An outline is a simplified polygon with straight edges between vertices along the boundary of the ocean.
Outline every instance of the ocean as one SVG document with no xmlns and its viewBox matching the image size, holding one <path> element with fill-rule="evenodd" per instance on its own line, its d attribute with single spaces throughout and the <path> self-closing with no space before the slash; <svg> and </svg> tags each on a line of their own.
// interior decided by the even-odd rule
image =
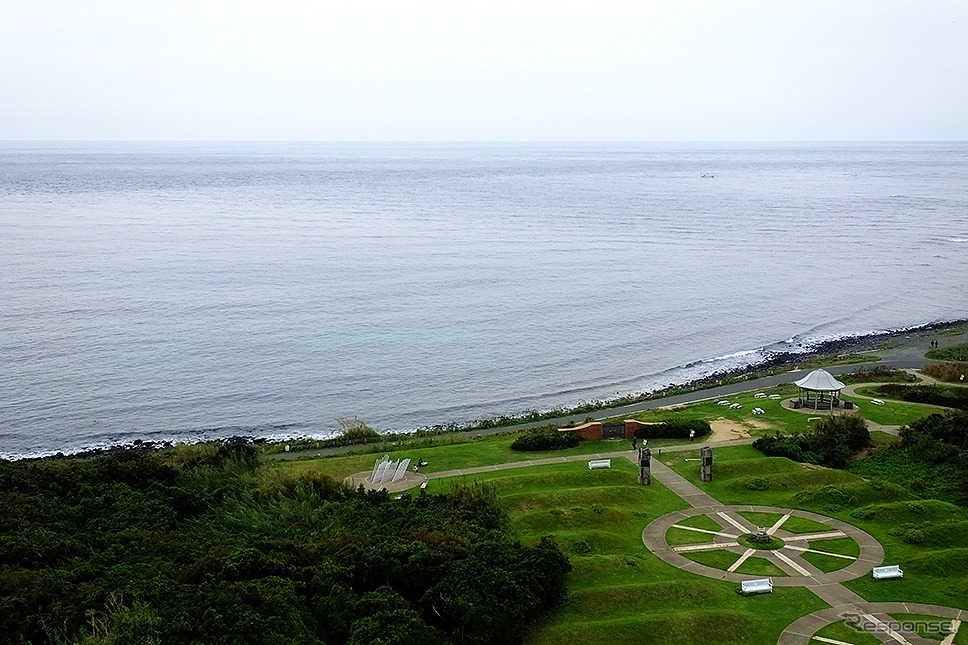
<svg viewBox="0 0 968 645">
<path fill-rule="evenodd" d="M 6 143 L 0 144 L 0 457 L 12 459 L 146 441 L 193 441 L 239 435 L 273 438 L 330 435 L 341 418 L 358 417 L 380 430 L 404 430 L 549 409 L 656 389 L 834 338 L 968 317 L 968 143 L 705 144 Z"/>
</svg>

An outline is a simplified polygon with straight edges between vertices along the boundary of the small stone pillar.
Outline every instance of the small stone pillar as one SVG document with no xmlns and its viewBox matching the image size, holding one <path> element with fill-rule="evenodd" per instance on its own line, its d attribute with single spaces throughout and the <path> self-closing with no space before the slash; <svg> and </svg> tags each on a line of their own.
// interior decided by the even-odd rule
<svg viewBox="0 0 968 645">
<path fill-rule="evenodd" d="M 646 447 L 639 448 L 639 470 L 638 483 L 641 485 L 651 485 L 651 450 Z"/>
<path fill-rule="evenodd" d="M 701 459 L 701 476 L 700 480 L 703 482 L 707 482 L 712 481 L 712 451 L 710 447 L 705 446 L 700 449 Z"/>
</svg>

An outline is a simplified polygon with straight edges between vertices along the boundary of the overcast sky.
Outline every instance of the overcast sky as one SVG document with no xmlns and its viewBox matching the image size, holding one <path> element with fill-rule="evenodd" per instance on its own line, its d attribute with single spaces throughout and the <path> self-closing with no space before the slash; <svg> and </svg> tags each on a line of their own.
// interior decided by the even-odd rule
<svg viewBox="0 0 968 645">
<path fill-rule="evenodd" d="M 470 0 L 0 0 L 0 139 L 275 140 L 615 140 L 628 141 L 843 140 L 968 140 L 968 0 L 765 0 L 761 1 L 701 0 Z"/>
</svg>

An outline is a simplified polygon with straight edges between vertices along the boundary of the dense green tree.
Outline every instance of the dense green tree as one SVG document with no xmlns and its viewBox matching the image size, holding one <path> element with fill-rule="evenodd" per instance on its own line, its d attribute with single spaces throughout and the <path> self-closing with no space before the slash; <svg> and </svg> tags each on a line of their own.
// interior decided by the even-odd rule
<svg viewBox="0 0 968 645">
<path fill-rule="evenodd" d="M 492 490 L 481 486 L 459 488 L 452 494 L 390 497 L 383 491 L 352 490 L 324 476 L 268 477 L 250 446 L 208 445 L 157 452 L 123 452 L 92 458 L 0 463 L 0 643 L 73 644 L 153 643 L 276 644 L 519 642 L 530 623 L 563 599 L 568 561 L 550 541 L 527 547 L 509 536 L 507 519 Z"/>
</svg>

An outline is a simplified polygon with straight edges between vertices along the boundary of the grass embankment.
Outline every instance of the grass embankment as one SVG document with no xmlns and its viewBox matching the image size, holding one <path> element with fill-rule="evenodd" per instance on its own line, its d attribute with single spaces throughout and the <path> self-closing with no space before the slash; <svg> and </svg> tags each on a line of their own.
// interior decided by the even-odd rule
<svg viewBox="0 0 968 645">
<path fill-rule="evenodd" d="M 407 446 L 383 452 L 344 455 L 322 458 L 312 458 L 280 462 L 280 468 L 296 471 L 315 471 L 322 470 L 337 478 L 343 478 L 356 473 L 371 470 L 376 460 L 386 453 L 394 460 L 410 458 L 415 463 L 419 457 L 428 462 L 421 472 L 434 473 L 499 464 L 581 455 L 592 455 L 631 450 L 631 441 L 618 439 L 595 442 L 585 442 L 574 448 L 562 450 L 531 452 L 520 452 L 511 450 L 510 445 L 519 434 L 514 433 L 507 435 L 478 437 L 461 441 L 444 440 L 438 444 L 426 441 L 416 446 Z M 681 440 L 661 440 L 650 440 L 649 445 L 658 447 L 681 443 Z"/>
<path fill-rule="evenodd" d="M 960 481 L 958 468 L 953 464 L 928 465 L 917 459 L 911 450 L 895 445 L 886 449 L 879 450 L 865 459 L 856 460 L 847 467 L 850 472 L 864 478 L 875 478 L 891 482 L 905 487 L 917 496 L 929 499 L 936 499 L 957 503 L 965 492 L 959 489 Z"/>
<path fill-rule="evenodd" d="M 964 343 L 943 348 L 932 350 L 926 353 L 926 357 L 933 360 L 964 362 L 968 362 L 968 343 Z"/>
<path fill-rule="evenodd" d="M 640 533 L 649 522 L 669 512 L 688 507 L 681 499 L 655 480 L 650 487 L 636 485 L 636 467 L 630 462 L 616 459 L 611 470 L 588 470 L 584 462 L 481 474 L 472 479 L 489 481 L 495 487 L 523 541 L 529 542 L 551 533 L 569 554 L 573 568 L 569 581 L 570 601 L 531 636 L 528 643 L 585 643 L 591 641 L 615 643 L 649 642 L 662 644 L 775 642 L 786 625 L 802 615 L 825 605 L 805 589 L 778 589 L 774 594 L 744 598 L 735 593 L 735 584 L 696 576 L 672 566 L 645 550 Z M 429 487 L 445 490 L 456 481 L 465 481 L 471 478 L 432 481 Z M 715 522 L 691 519 L 683 523 L 716 531 Z"/>
</svg>

